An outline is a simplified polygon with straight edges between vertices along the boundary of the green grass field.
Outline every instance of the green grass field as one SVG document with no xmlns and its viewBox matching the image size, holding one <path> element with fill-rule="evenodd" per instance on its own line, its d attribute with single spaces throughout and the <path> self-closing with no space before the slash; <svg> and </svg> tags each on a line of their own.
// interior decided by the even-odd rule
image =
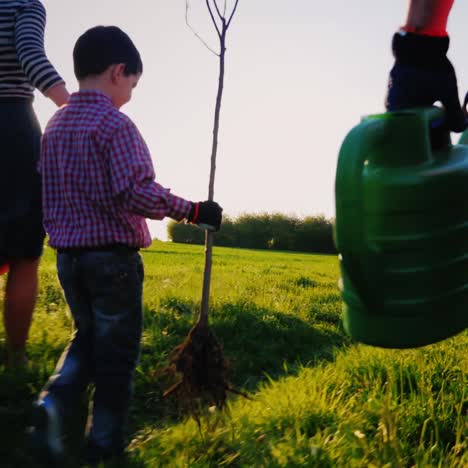
<svg viewBox="0 0 468 468">
<path fill-rule="evenodd" d="M 145 266 L 145 324 L 140 365 L 137 370 L 129 433 L 130 455 L 124 466 L 133 467 L 429 467 L 468 467 L 468 332 L 438 344 L 412 350 L 385 350 L 352 343 L 342 329 L 340 296 L 337 284 L 339 274 L 337 257 L 221 248 L 215 248 L 212 283 L 211 322 L 230 362 L 230 379 L 235 386 L 251 394 L 253 400 L 232 396 L 227 410 L 222 414 L 207 412 L 200 429 L 194 421 L 180 413 L 175 402 L 161 397 L 168 384 L 156 372 L 166 363 L 168 353 L 183 340 L 194 322 L 200 302 L 204 247 L 155 242 L 143 255 Z M 36 466 L 24 446 L 24 431 L 29 422 L 31 403 L 50 374 L 72 331 L 72 326 L 56 275 L 54 252 L 47 248 L 41 267 L 40 296 L 28 346 L 32 367 L 21 375 L 9 373 L 0 364 L 0 467 L 23 467 Z M 0 328 L 0 353 L 4 348 L 4 331 Z"/>
</svg>

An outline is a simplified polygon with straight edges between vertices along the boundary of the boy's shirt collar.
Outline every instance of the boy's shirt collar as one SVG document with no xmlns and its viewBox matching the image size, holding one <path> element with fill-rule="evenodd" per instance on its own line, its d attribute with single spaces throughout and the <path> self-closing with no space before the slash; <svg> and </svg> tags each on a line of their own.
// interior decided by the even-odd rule
<svg viewBox="0 0 468 468">
<path fill-rule="evenodd" d="M 97 90 L 81 90 L 71 94 L 68 104 L 102 104 L 113 105 L 110 97 L 101 91 Z"/>
</svg>

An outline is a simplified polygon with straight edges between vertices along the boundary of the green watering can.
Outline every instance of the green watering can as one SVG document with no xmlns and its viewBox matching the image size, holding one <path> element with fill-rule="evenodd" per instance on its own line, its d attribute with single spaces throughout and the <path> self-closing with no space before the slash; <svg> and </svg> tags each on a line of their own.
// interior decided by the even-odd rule
<svg viewBox="0 0 468 468">
<path fill-rule="evenodd" d="M 340 255 L 341 285 L 344 307 L 344 326 L 348 333 L 358 341 L 372 345 L 391 348 L 409 348 L 433 343 L 451 336 L 468 327 L 468 135 L 463 134 L 458 145 L 452 145 L 449 133 L 438 124 L 443 118 L 443 110 L 433 107 L 366 116 L 346 137 L 340 150 L 336 176 L 336 219 L 334 227 L 335 242 Z"/>
</svg>

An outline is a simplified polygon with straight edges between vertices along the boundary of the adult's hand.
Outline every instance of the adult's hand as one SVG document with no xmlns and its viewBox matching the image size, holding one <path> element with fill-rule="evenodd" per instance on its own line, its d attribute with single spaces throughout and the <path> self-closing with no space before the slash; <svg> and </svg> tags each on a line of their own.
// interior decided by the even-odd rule
<svg viewBox="0 0 468 468">
<path fill-rule="evenodd" d="M 462 132 L 468 124 L 464 110 L 462 110 L 459 99 L 456 75 L 453 67 L 446 55 L 449 45 L 449 37 L 437 37 L 400 31 L 393 36 L 392 48 L 395 59 L 394 65 L 390 72 L 386 102 L 386 110 L 393 111 L 414 107 L 426 107 L 440 101 L 445 109 L 446 113 L 446 122 L 450 130 L 456 132 Z"/>
<path fill-rule="evenodd" d="M 66 104 L 69 98 L 69 93 L 64 83 L 58 83 L 48 90 L 45 94 L 45 96 L 53 101 L 57 106 L 57 107 L 61 107 L 62 105 Z"/>
</svg>

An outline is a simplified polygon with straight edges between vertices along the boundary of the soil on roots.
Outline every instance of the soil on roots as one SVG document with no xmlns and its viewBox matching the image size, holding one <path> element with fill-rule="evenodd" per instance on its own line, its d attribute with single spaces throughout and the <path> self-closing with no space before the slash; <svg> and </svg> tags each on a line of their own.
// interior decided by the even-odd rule
<svg viewBox="0 0 468 468">
<path fill-rule="evenodd" d="M 177 375 L 180 380 L 165 392 L 163 396 L 175 395 L 183 409 L 187 410 L 198 422 L 201 410 L 205 407 L 216 406 L 219 410 L 225 406 L 228 392 L 248 396 L 233 388 L 227 380 L 227 373 L 228 365 L 225 359 L 222 346 L 208 325 L 197 323 L 191 330 L 184 342 L 175 348 L 170 357 L 170 365 L 165 371 Z"/>
</svg>

